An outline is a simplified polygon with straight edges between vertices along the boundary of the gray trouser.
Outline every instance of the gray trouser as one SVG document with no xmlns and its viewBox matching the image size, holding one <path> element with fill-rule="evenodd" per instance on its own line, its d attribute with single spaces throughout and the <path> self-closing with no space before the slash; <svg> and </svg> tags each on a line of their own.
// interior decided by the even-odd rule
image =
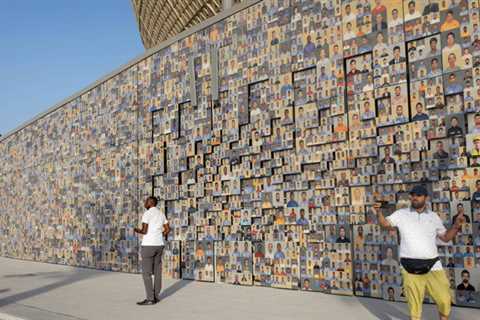
<svg viewBox="0 0 480 320">
<path fill-rule="evenodd" d="M 164 246 L 142 246 L 141 249 L 142 261 L 143 273 L 143 277 L 146 293 L 147 299 L 150 300 L 158 299 L 161 290 L 162 280 L 162 255 Z M 154 275 L 154 283 L 152 286 L 152 275 Z"/>
</svg>

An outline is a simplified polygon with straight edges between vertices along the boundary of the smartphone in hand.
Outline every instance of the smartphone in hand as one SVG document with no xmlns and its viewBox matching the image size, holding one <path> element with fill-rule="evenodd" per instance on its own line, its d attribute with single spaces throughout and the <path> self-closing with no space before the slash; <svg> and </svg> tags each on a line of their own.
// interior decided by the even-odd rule
<svg viewBox="0 0 480 320">
<path fill-rule="evenodd" d="M 388 206 L 389 202 L 384 200 L 378 200 L 380 201 L 375 201 L 376 203 L 380 203 L 380 208 L 384 209 L 385 208 Z"/>
</svg>

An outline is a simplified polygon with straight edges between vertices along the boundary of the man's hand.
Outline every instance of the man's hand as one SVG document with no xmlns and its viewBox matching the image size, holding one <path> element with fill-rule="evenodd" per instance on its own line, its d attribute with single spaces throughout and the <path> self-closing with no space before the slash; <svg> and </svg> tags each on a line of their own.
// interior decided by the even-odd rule
<svg viewBox="0 0 480 320">
<path fill-rule="evenodd" d="M 445 234 L 437 237 L 444 242 L 448 242 L 452 240 L 456 237 L 457 234 L 461 229 L 462 224 L 465 223 L 466 219 L 463 213 L 459 213 L 459 214 L 455 219 L 453 224 L 451 228 L 446 231 Z"/>
<path fill-rule="evenodd" d="M 163 232 L 163 236 L 166 238 L 167 237 L 169 232 L 170 232 L 170 227 L 168 223 L 164 224 Z"/>
<path fill-rule="evenodd" d="M 134 227 L 134 232 L 144 235 L 147 234 L 148 228 L 148 224 L 144 223 L 142 223 L 142 229 Z"/>
<path fill-rule="evenodd" d="M 378 224 L 382 227 L 387 229 L 391 229 L 393 228 L 390 223 L 386 220 L 383 214 L 381 209 L 382 205 L 382 202 L 376 202 L 372 207 L 372 211 L 377 218 L 378 222 Z"/>
<path fill-rule="evenodd" d="M 465 223 L 466 221 L 466 219 L 463 213 L 464 212 L 460 213 L 459 213 L 454 222 L 454 227 L 459 230 L 460 228 L 461 230 L 461 225 Z"/>
<path fill-rule="evenodd" d="M 380 212 L 382 205 L 382 203 L 381 202 L 377 202 L 372 206 L 372 210 L 375 215 L 378 215 L 379 211 Z"/>
</svg>

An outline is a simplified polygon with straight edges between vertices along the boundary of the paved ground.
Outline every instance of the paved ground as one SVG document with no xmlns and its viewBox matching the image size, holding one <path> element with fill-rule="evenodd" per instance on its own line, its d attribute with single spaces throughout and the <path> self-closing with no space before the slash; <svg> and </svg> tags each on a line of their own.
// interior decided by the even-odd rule
<svg viewBox="0 0 480 320">
<path fill-rule="evenodd" d="M 337 296 L 306 292 L 256 287 L 245 287 L 188 281 L 180 281 L 166 280 L 162 302 L 154 306 L 138 307 L 135 302 L 144 298 L 143 284 L 140 275 L 107 272 L 9 259 L 0 257 L 0 320 L 28 319 L 32 320 L 129 319 L 162 319 L 230 320 L 242 319 L 257 320 L 276 320 L 329 319 L 393 319 L 408 320 L 406 303 L 390 303 L 380 300 L 364 298 Z M 451 319 L 471 320 L 479 318 L 480 311 L 475 309 L 456 308 Z M 424 319 L 436 319 L 436 313 L 433 306 L 425 305 Z"/>
</svg>

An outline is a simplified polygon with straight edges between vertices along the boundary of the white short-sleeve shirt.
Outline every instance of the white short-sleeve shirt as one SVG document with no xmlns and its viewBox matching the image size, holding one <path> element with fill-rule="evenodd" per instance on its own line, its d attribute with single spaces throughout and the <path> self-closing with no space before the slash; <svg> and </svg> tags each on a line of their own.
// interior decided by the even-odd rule
<svg viewBox="0 0 480 320">
<path fill-rule="evenodd" d="M 446 229 L 438 215 L 434 212 L 430 210 L 420 213 L 410 208 L 404 208 L 394 212 L 394 213 L 386 218 L 393 227 L 398 227 L 400 234 L 400 249 L 399 256 L 404 258 L 425 259 L 431 259 L 438 256 L 437 241 L 437 236 L 445 234 Z M 441 270 L 442 266 L 440 261 L 437 261 L 431 270 Z"/>
<path fill-rule="evenodd" d="M 163 229 L 164 225 L 168 223 L 165 214 L 155 207 L 152 207 L 145 212 L 142 217 L 142 223 L 148 224 L 147 234 L 144 235 L 142 241 L 142 246 L 164 246 L 165 244 L 163 233 Z"/>
</svg>

